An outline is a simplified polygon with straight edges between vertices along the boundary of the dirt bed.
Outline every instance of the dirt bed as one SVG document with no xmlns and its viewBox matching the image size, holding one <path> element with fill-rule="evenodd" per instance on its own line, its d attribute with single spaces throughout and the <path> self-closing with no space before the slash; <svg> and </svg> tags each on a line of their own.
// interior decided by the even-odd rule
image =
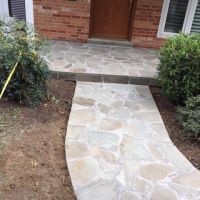
<svg viewBox="0 0 200 200">
<path fill-rule="evenodd" d="M 49 83 L 49 92 L 50 96 L 49 100 L 36 109 L 33 109 L 17 105 L 12 102 L 4 100 L 0 103 L 0 199 L 7 200 L 33 200 L 73 200 L 75 199 L 65 159 L 65 153 L 64 146 L 66 126 L 68 119 L 75 87 L 75 83 L 73 82 L 61 80 L 51 80 Z"/>
<path fill-rule="evenodd" d="M 155 101 L 157 105 L 165 124 L 168 131 L 170 137 L 172 141 L 175 145 L 187 158 L 194 166 L 200 170 L 200 142 L 187 138 L 183 135 L 180 127 L 176 119 L 176 109 L 173 105 L 169 100 L 169 99 L 162 95 L 160 89 L 156 87 L 150 87 L 151 91 L 153 95 Z"/>
</svg>

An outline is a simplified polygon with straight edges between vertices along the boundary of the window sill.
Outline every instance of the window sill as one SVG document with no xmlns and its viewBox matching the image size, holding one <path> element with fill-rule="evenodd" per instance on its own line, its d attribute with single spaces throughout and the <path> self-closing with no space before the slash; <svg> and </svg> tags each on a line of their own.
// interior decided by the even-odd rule
<svg viewBox="0 0 200 200">
<path fill-rule="evenodd" d="M 165 39 L 178 35 L 178 33 L 162 32 L 158 32 L 157 37 L 158 38 Z"/>
</svg>

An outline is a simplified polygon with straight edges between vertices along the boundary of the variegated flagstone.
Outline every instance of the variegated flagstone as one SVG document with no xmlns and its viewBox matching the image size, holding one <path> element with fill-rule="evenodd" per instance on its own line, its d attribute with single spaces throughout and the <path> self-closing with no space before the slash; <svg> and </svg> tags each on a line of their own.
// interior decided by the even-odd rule
<svg viewBox="0 0 200 200">
<path fill-rule="evenodd" d="M 76 89 L 71 112 L 68 124 L 66 138 L 66 159 L 73 186 L 78 200 L 180 200 L 200 200 L 200 173 L 180 152 L 171 142 L 164 124 L 148 87 L 144 86 L 125 85 L 113 84 L 78 82 Z M 104 53 L 100 51 L 95 51 L 98 55 Z M 120 58 L 123 60 L 126 56 Z M 112 55 L 118 56 L 117 53 Z"/>
<path fill-rule="evenodd" d="M 49 41 L 49 52 L 43 55 L 49 66 L 50 70 L 54 71 L 69 72 L 73 73 L 96 74 L 114 75 L 140 77 L 145 77 L 154 78 L 157 72 L 156 69 L 159 63 L 158 54 L 157 52 L 151 49 L 138 48 L 128 47 L 121 47 L 113 46 L 82 43 L 75 42 L 59 41 Z"/>
</svg>

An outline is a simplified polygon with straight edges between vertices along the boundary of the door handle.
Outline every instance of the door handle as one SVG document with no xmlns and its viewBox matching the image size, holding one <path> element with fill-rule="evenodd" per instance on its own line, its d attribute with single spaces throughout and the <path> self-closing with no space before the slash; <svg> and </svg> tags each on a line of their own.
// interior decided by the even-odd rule
<svg viewBox="0 0 200 200">
<path fill-rule="evenodd" d="M 132 7 L 132 4 L 133 0 L 130 0 L 130 4 L 129 9 L 130 11 Z"/>
</svg>

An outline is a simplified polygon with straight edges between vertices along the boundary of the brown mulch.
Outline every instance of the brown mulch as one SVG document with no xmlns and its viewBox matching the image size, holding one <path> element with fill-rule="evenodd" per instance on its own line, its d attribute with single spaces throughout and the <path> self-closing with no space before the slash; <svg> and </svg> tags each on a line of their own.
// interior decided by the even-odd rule
<svg viewBox="0 0 200 200">
<path fill-rule="evenodd" d="M 186 138 L 182 133 L 181 128 L 178 123 L 176 119 L 176 109 L 173 105 L 168 98 L 163 95 L 161 95 L 161 91 L 160 88 L 156 87 L 150 87 L 152 94 L 160 112 L 167 129 L 170 137 L 172 141 L 176 146 L 187 158 L 196 168 L 200 169 L 200 142 L 197 141 L 193 139 Z"/>
<path fill-rule="evenodd" d="M 0 199 L 11 200 L 35 199 L 40 200 L 52 199 L 53 200 L 74 200 L 75 198 L 65 159 L 65 148 L 64 150 L 65 133 L 75 87 L 75 83 L 73 82 L 61 80 L 49 80 L 49 93 L 51 94 L 51 98 L 36 109 L 19 106 L 12 102 L 4 100 L 0 102 Z"/>
</svg>

